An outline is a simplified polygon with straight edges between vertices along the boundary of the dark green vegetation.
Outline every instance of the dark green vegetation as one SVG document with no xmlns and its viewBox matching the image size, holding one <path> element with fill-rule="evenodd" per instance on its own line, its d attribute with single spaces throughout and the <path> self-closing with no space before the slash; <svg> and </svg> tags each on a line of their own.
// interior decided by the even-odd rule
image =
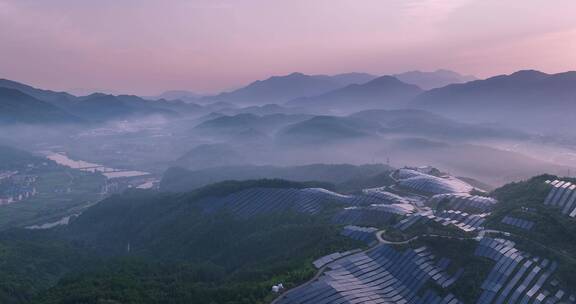
<svg viewBox="0 0 576 304">
<path fill-rule="evenodd" d="M 542 175 L 523 182 L 513 183 L 497 189 L 492 194 L 501 202 L 487 223 L 487 228 L 510 232 L 510 238 L 516 242 L 518 248 L 536 255 L 550 258 L 559 262 L 558 272 L 561 279 L 569 286 L 576 286 L 576 219 L 570 217 L 561 213 L 558 208 L 547 206 L 543 203 L 551 188 L 550 186 L 545 184 L 545 180 L 553 180 L 558 177 L 547 175 Z M 529 231 L 524 230 L 500 223 L 501 219 L 507 215 L 536 222 L 535 226 Z M 562 179 L 574 182 L 574 179 Z"/>
<path fill-rule="evenodd" d="M 378 187 L 394 183 L 388 176 L 392 169 L 385 165 L 378 164 L 357 166 L 345 164 L 334 165 L 318 164 L 310 165 L 285 167 L 267 166 L 235 166 L 211 168 L 194 171 L 176 167 L 168 169 L 163 176 L 160 189 L 164 191 L 177 192 L 190 191 L 212 183 L 228 180 L 239 180 L 269 178 L 277 178 L 301 182 L 308 181 L 321 181 L 334 184 L 335 190 L 339 192 L 350 192 L 373 187 Z"/>
<path fill-rule="evenodd" d="M 439 223 L 432 221 L 428 221 L 426 222 L 422 220 L 403 231 L 393 228 L 387 229 L 382 236 L 385 240 L 396 242 L 401 242 L 410 240 L 424 236 L 435 236 L 461 238 L 473 238 L 474 234 L 465 232 L 451 225 L 445 226 Z"/>
<path fill-rule="evenodd" d="M 319 187 L 334 189 L 335 185 L 315 182 L 296 182 L 276 180 L 225 181 L 184 193 L 132 190 L 111 197 L 89 208 L 68 226 L 48 231 L 6 231 L 0 234 L 0 302 L 24 304 L 105 303 L 269 303 L 273 297 L 269 287 L 281 282 L 288 288 L 296 286 L 313 276 L 316 271 L 311 264 L 314 259 L 330 253 L 363 246 L 339 235 L 340 228 L 330 223 L 335 210 L 327 208 L 316 216 L 290 212 L 274 213 L 241 219 L 226 211 L 206 212 L 205 208 L 210 198 L 223 196 L 251 188 L 296 188 Z M 527 181 L 508 185 L 490 193 L 501 201 L 488 222 L 488 228 L 511 232 L 510 238 L 516 242 L 519 249 L 528 253 L 558 261 L 560 265 L 558 273 L 564 287 L 574 286 L 575 257 L 574 221 L 542 203 L 550 188 L 543 183 L 553 176 L 540 176 Z M 467 303 L 479 296 L 481 285 L 495 262 L 473 255 L 478 243 L 470 235 L 452 227 L 431 223 L 415 225 L 403 233 L 388 227 L 384 238 L 399 241 L 417 237 L 411 242 L 400 247 L 428 247 L 436 256 L 450 258 L 448 273 L 455 273 L 462 268 L 462 277 L 447 290 L 440 290 L 443 294 L 452 293 Z M 516 216 L 538 222 L 530 233 L 499 224 L 504 215 Z"/>
<path fill-rule="evenodd" d="M 76 213 L 103 198 L 101 192 L 105 181 L 103 176 L 96 174 L 67 169 L 62 167 L 57 167 L 56 170 L 49 169 L 41 169 L 29 171 L 25 174 L 37 176 L 38 178 L 35 184 L 37 194 L 25 200 L 7 205 L 0 206 L 0 230 L 12 227 L 23 227 L 57 221 L 67 215 Z"/>
<path fill-rule="evenodd" d="M 312 276 L 315 272 L 311 265 L 312 260 L 325 254 L 361 246 L 339 235 L 339 229 L 329 223 L 330 211 L 314 216 L 292 213 L 272 214 L 240 220 L 225 212 L 204 213 L 199 203 L 202 198 L 224 195 L 252 187 L 295 188 L 309 187 L 315 184 L 289 182 L 280 180 L 264 180 L 240 182 L 225 182 L 183 194 L 174 194 L 135 190 L 113 196 L 90 208 L 68 226 L 48 232 L 5 232 L 0 239 L 0 273 L 10 273 L 10 285 L 2 284 L 2 296 L 6 303 L 262 303 L 269 300 L 271 285 L 281 282 L 288 287 L 295 286 Z M 40 243 L 30 243 L 41 237 L 47 241 Z"/>
<path fill-rule="evenodd" d="M 38 293 L 56 284 L 61 277 L 72 269 L 79 271 L 98 267 L 98 260 L 90 257 L 86 254 L 75 248 L 71 244 L 55 239 L 51 234 L 26 231 L 7 231 L 0 233 L 0 303 L 6 304 L 17 303 L 31 303 L 34 296 Z"/>
</svg>

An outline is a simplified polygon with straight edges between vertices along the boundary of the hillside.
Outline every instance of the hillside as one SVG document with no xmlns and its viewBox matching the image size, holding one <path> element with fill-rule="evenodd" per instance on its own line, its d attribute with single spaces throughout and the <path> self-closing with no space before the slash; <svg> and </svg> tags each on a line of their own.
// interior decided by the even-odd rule
<svg viewBox="0 0 576 304">
<path fill-rule="evenodd" d="M 279 212 L 242 220 L 224 211 L 211 214 L 202 211 L 205 199 L 225 196 L 255 188 L 272 191 L 283 191 L 316 185 L 269 180 L 238 183 L 223 183 L 185 194 L 169 194 L 146 191 L 134 191 L 110 198 L 91 208 L 65 229 L 59 231 L 27 233 L 21 232 L 0 234 L 1 248 L 10 248 L 10 251 L 0 250 L 2 273 L 10 272 L 11 283 L 0 288 L 0 298 L 6 304 L 23 297 L 22 303 L 29 303 L 34 295 L 33 303 L 76 302 L 89 298 L 126 303 L 154 303 L 177 298 L 188 303 L 230 303 L 235 300 L 244 303 L 261 303 L 268 295 L 269 285 L 281 281 L 288 287 L 301 283 L 313 274 L 311 259 L 332 252 L 351 248 L 357 243 L 338 235 L 337 229 L 326 221 L 306 213 Z M 32 277 L 20 270 L 23 265 L 34 267 L 38 272 Z M 45 256 L 50 256 L 51 269 L 45 268 Z M 121 283 L 122 295 L 114 286 Z M 65 273 L 67 278 L 56 283 Z M 52 241 L 35 242 L 39 238 Z M 95 290 L 94 284 L 102 286 Z M 21 253 L 13 256 L 12 251 Z M 147 281 L 145 288 L 142 280 Z M 2 275 L 3 281 L 8 277 Z"/>
<path fill-rule="evenodd" d="M 213 144 L 203 144 L 195 147 L 174 161 L 174 165 L 189 168 L 199 169 L 233 165 L 242 165 L 248 163 L 245 156 L 233 145 L 224 143 L 217 143 Z"/>
<path fill-rule="evenodd" d="M 8 170 L 21 169 L 30 166 L 40 165 L 43 163 L 52 163 L 52 161 L 46 159 L 41 157 L 36 156 L 26 151 L 7 146 L 0 145 L 0 171 Z"/>
<path fill-rule="evenodd" d="M 274 103 L 282 103 L 298 97 L 313 96 L 339 88 L 343 85 L 337 81 L 325 76 L 312 76 L 299 73 L 294 73 L 284 76 L 274 76 L 264 80 L 259 80 L 252 83 L 247 86 L 230 92 L 222 93 L 218 95 L 201 98 L 204 103 L 218 102 L 229 102 L 234 104 L 255 105 L 260 105 Z"/>
<path fill-rule="evenodd" d="M 31 96 L 35 98 L 52 104 L 58 106 L 62 106 L 72 101 L 76 98 L 74 95 L 64 92 L 57 92 L 49 90 L 39 89 L 29 85 L 6 79 L 0 79 L 0 88 L 5 88 L 14 89 Z"/>
<path fill-rule="evenodd" d="M 56 92 L 48 90 L 39 89 L 28 85 L 5 79 L 0 79 L 0 99 L 4 105 L 5 109 L 0 115 L 5 114 L 7 118 L 2 118 L 7 121 L 40 122 L 50 120 L 50 116 L 55 116 L 54 120 L 65 120 L 64 114 L 55 112 L 63 112 L 69 116 L 74 116 L 74 118 L 67 117 L 67 120 L 82 120 L 92 122 L 100 122 L 117 119 L 124 119 L 136 116 L 156 115 L 173 116 L 177 113 L 204 113 L 210 110 L 195 104 L 179 101 L 159 100 L 151 101 L 132 95 L 113 95 L 97 93 L 82 97 L 78 97 L 65 92 Z M 31 98 L 19 97 L 21 109 L 17 109 L 16 105 L 6 101 L 9 96 L 13 101 L 17 97 L 7 94 L 9 89 L 16 90 Z M 8 111 L 28 111 L 30 118 L 14 112 Z M 44 117 L 38 116 L 40 112 L 45 112 Z M 35 113 L 32 108 L 38 109 Z M 12 91 L 12 95 L 18 94 Z"/>
<path fill-rule="evenodd" d="M 386 134 L 406 134 L 422 136 L 430 136 L 438 138 L 474 138 L 476 139 L 488 137 L 497 138 L 507 138 L 526 139 L 530 136 L 519 131 L 476 124 L 465 123 L 447 118 L 427 111 L 413 110 L 367 110 L 361 112 L 355 113 L 349 116 L 350 118 L 375 123 L 381 126 L 380 132 Z"/>
<path fill-rule="evenodd" d="M 102 121 L 125 118 L 132 116 L 161 115 L 166 115 L 170 116 L 176 114 L 172 110 L 155 106 L 155 102 L 151 101 L 147 101 L 136 96 L 121 95 L 117 96 L 98 93 L 95 93 L 87 96 L 79 97 L 76 101 L 66 105 L 66 109 L 77 115 L 93 121 Z M 165 105 L 169 106 L 168 102 L 165 102 Z M 162 100 L 156 103 L 162 103 Z"/>
<path fill-rule="evenodd" d="M 502 138 L 522 140 L 529 139 L 529 135 L 521 132 L 508 129 L 460 122 L 426 111 L 414 110 L 366 110 L 346 116 L 315 116 L 309 119 L 286 126 L 277 133 L 276 137 L 277 143 L 330 143 L 353 139 L 359 139 L 377 136 L 407 136 L 424 137 L 430 140 L 434 139 L 453 140 L 478 140 L 486 138 Z"/>
<path fill-rule="evenodd" d="M 296 123 L 311 117 L 307 115 L 271 114 L 267 115 L 258 115 L 247 113 L 245 114 L 239 114 L 231 116 L 223 116 L 208 120 L 202 122 L 193 128 L 193 132 L 199 132 L 205 135 L 214 135 L 228 137 L 234 137 L 247 131 L 250 130 L 264 134 L 272 134 L 279 128 L 292 123 Z"/>
<path fill-rule="evenodd" d="M 368 82 L 378 77 L 374 75 L 366 73 L 350 72 L 352 73 L 346 73 L 328 76 L 327 77 L 329 77 L 333 80 L 339 83 L 343 86 L 351 85 L 352 84 L 363 84 Z M 317 75 L 317 77 L 326 77 L 325 75 Z"/>
<path fill-rule="evenodd" d="M 326 116 L 315 116 L 313 118 L 287 126 L 279 131 L 276 136 L 276 142 L 285 145 L 294 145 L 303 144 L 308 145 L 322 143 L 326 144 L 354 140 L 365 139 L 375 136 L 377 129 L 373 123 L 354 120 L 346 117 Z"/>
<path fill-rule="evenodd" d="M 0 88 L 0 124 L 11 124 L 15 123 L 28 124 L 60 124 L 81 123 L 82 120 L 51 104 L 40 100 L 14 89 Z"/>
<path fill-rule="evenodd" d="M 503 203 L 496 209 L 487 226 L 493 229 L 509 231 L 515 240 L 527 250 L 554 258 L 560 263 L 558 270 L 564 282 L 571 286 L 576 286 L 576 261 L 574 257 L 576 253 L 576 219 L 568 214 L 573 210 L 568 205 L 562 202 L 571 199 L 572 189 L 564 191 L 553 191 L 554 187 L 547 182 L 562 180 L 568 182 L 565 186 L 570 186 L 574 179 L 568 178 L 560 178 L 549 175 L 543 175 L 528 180 L 507 185 L 494 191 L 494 196 Z M 521 226 L 516 224 L 525 222 L 530 226 Z M 556 197 L 551 196 L 551 194 L 561 194 Z M 509 222 L 510 218 L 516 220 Z"/>
<path fill-rule="evenodd" d="M 562 189 L 557 177 L 547 175 L 508 185 L 481 196 L 460 192 L 469 185 L 436 169 L 427 173 L 404 167 L 392 174 L 396 182 L 387 186 L 363 190 L 354 195 L 343 195 L 326 189 L 328 184 L 291 182 L 280 180 L 258 180 L 218 183 L 186 193 L 174 193 L 134 190 L 109 198 L 90 208 L 67 226 L 56 230 L 35 232 L 13 231 L 0 233 L 2 279 L 10 278 L 10 283 L 0 290 L 0 299 L 13 303 L 15 298 L 25 298 L 20 303 L 74 303 L 90 299 L 128 303 L 153 303 L 176 300 L 191 303 L 269 303 L 274 297 L 269 287 L 280 282 L 290 290 L 279 295 L 278 303 L 315 303 L 320 299 L 346 299 L 351 296 L 347 291 L 332 288 L 350 286 L 346 280 L 354 279 L 358 288 L 370 288 L 368 294 L 351 293 L 359 299 L 415 298 L 418 303 L 427 299 L 460 303 L 473 303 L 485 298 L 491 302 L 520 303 L 537 295 L 532 290 L 564 300 L 574 295 L 574 272 L 572 219 L 554 204 Z M 23 271 L 23 265 L 37 269 L 33 277 Z M 513 225 L 533 223 L 529 231 Z M 511 269 L 506 272 L 498 271 L 504 263 Z M 350 223 L 370 223 L 374 226 L 354 226 Z M 500 280 L 493 292 L 492 280 Z M 305 282 L 317 272 L 315 280 Z"/>
<path fill-rule="evenodd" d="M 337 164 L 333 165 L 323 164 L 308 165 L 287 167 L 271 166 L 241 166 L 219 167 L 200 170 L 188 170 L 180 168 L 170 168 L 164 174 L 160 186 L 160 190 L 164 191 L 179 192 L 190 191 L 209 184 L 227 180 L 266 179 L 275 178 L 302 182 L 307 181 L 321 181 L 336 184 L 337 188 L 347 186 L 354 183 L 362 184 L 362 182 L 386 173 L 390 171 L 390 168 L 384 165 L 367 165 L 357 166 L 345 164 Z"/>
<path fill-rule="evenodd" d="M 371 109 L 392 109 L 405 107 L 407 103 L 419 94 L 423 92 L 420 88 L 414 85 L 404 83 L 394 77 L 388 76 L 383 76 L 362 84 L 354 84 L 320 95 L 309 97 L 302 97 L 291 101 L 286 104 L 290 106 L 303 107 L 310 109 L 319 110 L 337 113 L 348 113 Z"/>
<path fill-rule="evenodd" d="M 573 126 L 573 121 L 568 113 L 573 112 L 576 98 L 576 72 L 569 72 L 557 74 L 548 74 L 537 71 L 521 71 L 508 75 L 503 75 L 461 84 L 455 84 L 426 92 L 419 96 L 413 101 L 412 106 L 463 119 L 469 119 L 477 121 L 497 122 L 508 126 L 523 127 L 527 130 L 549 130 Z"/>
</svg>

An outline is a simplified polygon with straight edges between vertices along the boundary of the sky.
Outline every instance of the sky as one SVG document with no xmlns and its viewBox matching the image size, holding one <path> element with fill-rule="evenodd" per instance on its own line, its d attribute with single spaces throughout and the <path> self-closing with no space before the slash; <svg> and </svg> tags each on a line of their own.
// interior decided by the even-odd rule
<svg viewBox="0 0 576 304">
<path fill-rule="evenodd" d="M 242 86 L 254 80 L 297 72 L 312 74 L 332 74 L 348 72 L 365 72 L 381 75 L 417 70 L 449 69 L 483 78 L 524 69 L 536 69 L 551 73 L 576 69 L 576 1 L 571 0 L 150 0 L 0 0 L 0 78 L 6 78 L 53 90 L 102 91 L 146 95 L 154 95 L 166 90 L 183 89 L 203 93 L 211 93 Z"/>
</svg>

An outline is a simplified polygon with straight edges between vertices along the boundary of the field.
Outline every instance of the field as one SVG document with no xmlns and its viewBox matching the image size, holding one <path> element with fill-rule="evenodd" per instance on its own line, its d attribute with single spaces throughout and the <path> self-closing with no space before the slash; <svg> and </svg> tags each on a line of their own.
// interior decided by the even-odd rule
<svg viewBox="0 0 576 304">
<path fill-rule="evenodd" d="M 103 197 L 102 190 L 105 183 L 105 178 L 98 174 L 87 173 L 76 170 L 67 169 L 62 167 L 53 167 L 27 173 L 39 176 L 35 185 L 37 194 L 28 199 L 11 204 L 0 206 L 0 230 L 6 229 L 12 227 L 23 227 L 59 221 L 62 217 L 77 213 L 84 208 L 98 201 Z"/>
</svg>

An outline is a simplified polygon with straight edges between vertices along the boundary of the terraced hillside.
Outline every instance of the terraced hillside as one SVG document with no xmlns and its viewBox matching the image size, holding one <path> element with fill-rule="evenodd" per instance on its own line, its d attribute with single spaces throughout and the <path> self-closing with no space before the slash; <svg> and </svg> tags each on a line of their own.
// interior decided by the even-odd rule
<svg viewBox="0 0 576 304">
<path fill-rule="evenodd" d="M 573 272 L 574 266 L 573 243 L 560 244 L 559 239 L 563 239 L 567 242 L 573 238 L 574 225 L 561 233 L 562 227 L 554 227 L 555 235 L 550 239 L 544 239 L 544 234 L 552 232 L 546 217 L 567 219 L 562 207 L 569 201 L 572 194 L 570 182 L 551 181 L 544 176 L 498 189 L 488 197 L 455 192 L 447 194 L 433 195 L 434 191 L 428 191 L 429 197 L 414 205 L 417 211 L 404 214 L 396 224 L 389 218 L 380 222 L 381 231 L 368 227 L 346 226 L 341 234 L 370 243 L 375 236 L 379 244 L 358 253 L 347 253 L 324 257 L 316 280 L 281 295 L 277 303 L 476 303 L 480 304 L 497 303 L 576 303 L 576 291 Z M 420 175 L 410 171 L 396 173 L 396 178 L 408 179 Z M 421 188 L 413 188 L 414 194 L 423 195 Z M 410 238 L 398 239 L 399 234 Z M 356 206 L 345 210 L 356 210 Z M 411 189 L 404 187 L 403 192 Z M 357 211 L 346 211 L 351 214 Z"/>
<path fill-rule="evenodd" d="M 22 303 L 81 303 L 85 297 L 121 303 L 156 303 L 177 298 L 190 303 L 494 303 L 572 303 L 576 296 L 575 283 L 576 221 L 551 202 L 558 192 L 558 181 L 573 182 L 551 176 L 540 176 L 524 182 L 507 185 L 491 193 L 482 193 L 461 180 L 435 169 L 404 168 L 390 174 L 391 184 L 346 194 L 331 190 L 334 185 L 312 182 L 302 183 L 279 180 L 232 181 L 219 183 L 184 193 L 169 193 L 150 190 L 133 190 L 110 198 L 90 208 L 65 227 L 49 231 L 0 233 L 0 246 L 9 250 L 0 251 L 0 273 L 9 273 L 13 281 L 22 283 L 0 291 L 0 300 L 13 301 L 13 294 L 35 300 Z M 57 270 L 49 284 L 40 284 L 39 280 L 49 275 L 44 261 L 36 255 L 36 251 L 64 257 L 70 262 L 50 266 Z M 429 187 L 409 187 L 403 182 L 414 178 L 429 180 Z M 40 270 L 38 279 L 29 277 L 24 264 Z M 39 238 L 50 238 L 57 247 L 33 242 Z M 76 266 L 87 259 L 93 267 L 82 269 Z M 120 294 L 112 287 L 122 281 L 124 293 Z"/>
<path fill-rule="evenodd" d="M 318 280 L 285 295 L 276 303 L 438 303 L 463 303 L 450 294 L 443 296 L 426 284 L 430 283 L 437 285 L 440 289 L 448 287 L 453 284 L 461 274 L 461 270 L 454 273 L 447 272 L 446 267 L 447 260 L 436 258 L 430 251 L 423 247 L 417 249 L 397 250 L 387 245 L 379 245 L 372 250 L 352 255 L 328 264 L 328 269 Z"/>
<path fill-rule="evenodd" d="M 467 183 L 454 177 L 446 176 L 441 177 L 425 173 L 410 169 L 400 169 L 396 171 L 395 175 L 399 182 L 399 187 L 407 188 L 415 192 L 421 193 L 426 195 L 433 194 L 462 193 L 470 193 L 474 188 Z"/>
</svg>

